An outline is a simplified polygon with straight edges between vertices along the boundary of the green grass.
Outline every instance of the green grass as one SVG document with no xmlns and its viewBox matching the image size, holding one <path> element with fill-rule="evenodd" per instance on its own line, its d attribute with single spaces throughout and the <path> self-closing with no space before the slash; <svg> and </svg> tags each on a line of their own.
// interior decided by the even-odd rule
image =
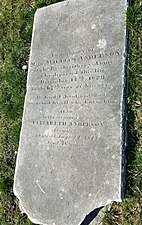
<svg viewBox="0 0 142 225">
<path fill-rule="evenodd" d="M 22 71 L 22 65 L 27 64 L 29 55 L 33 21 L 34 14 L 37 8 L 60 1 L 38 0 L 2 0 L 0 3 L 0 156 L 1 160 L 0 167 L 1 174 L 0 179 L 0 220 L 2 225 L 28 225 L 33 224 L 19 211 L 18 201 L 13 194 L 13 179 L 15 167 L 15 163 L 18 146 L 21 123 L 26 85 L 27 72 Z M 128 85 L 129 89 L 128 104 L 128 145 L 126 155 L 127 153 L 127 172 L 126 197 L 123 203 L 114 203 L 109 211 L 106 213 L 103 224 L 106 225 L 141 225 L 140 213 L 142 204 L 142 121 L 142 69 L 141 65 L 142 45 L 142 14 L 141 1 L 135 0 L 133 4 L 129 9 L 127 15 L 127 22 L 129 30 L 130 40 L 130 58 L 128 68 Z"/>
<path fill-rule="evenodd" d="M 134 1 L 132 6 L 128 9 L 127 16 L 127 26 L 129 31 L 130 47 L 130 54 L 128 66 L 128 97 L 127 101 L 128 105 L 128 123 L 127 127 L 128 135 L 128 145 L 126 151 L 127 162 L 126 187 L 126 197 L 123 202 L 118 204 L 114 203 L 111 208 L 110 211 L 106 212 L 103 225 L 118 225 L 116 224 L 125 225 L 142 225 L 142 6 L 141 8 L 142 2 L 140 1 Z"/>
</svg>

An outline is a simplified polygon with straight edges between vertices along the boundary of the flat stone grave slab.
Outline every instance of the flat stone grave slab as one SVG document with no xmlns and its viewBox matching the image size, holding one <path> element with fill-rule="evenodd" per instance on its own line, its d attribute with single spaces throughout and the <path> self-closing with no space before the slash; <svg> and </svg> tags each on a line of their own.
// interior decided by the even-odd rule
<svg viewBox="0 0 142 225">
<path fill-rule="evenodd" d="M 123 197 L 123 193 L 125 133 L 125 100 L 124 96 L 125 88 L 125 55 L 126 31 L 125 22 L 126 0 L 99 0 L 73 0 L 71 1 L 66 1 L 38 9 L 35 15 L 28 76 L 27 87 L 21 133 L 14 182 L 14 193 L 19 199 L 21 208 L 35 224 L 56 225 L 73 225 L 88 224 L 88 222 L 82 222 L 87 214 L 96 209 L 107 205 L 112 201 L 121 201 Z"/>
</svg>

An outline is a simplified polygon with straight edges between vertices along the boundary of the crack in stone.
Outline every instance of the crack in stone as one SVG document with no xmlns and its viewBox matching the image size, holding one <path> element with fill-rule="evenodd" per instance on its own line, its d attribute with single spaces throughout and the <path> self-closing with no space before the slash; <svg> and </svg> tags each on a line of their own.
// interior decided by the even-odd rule
<svg viewBox="0 0 142 225">
<path fill-rule="evenodd" d="M 46 193 L 40 185 L 39 182 L 39 180 L 36 180 L 36 182 L 42 193 L 46 194 Z"/>
</svg>

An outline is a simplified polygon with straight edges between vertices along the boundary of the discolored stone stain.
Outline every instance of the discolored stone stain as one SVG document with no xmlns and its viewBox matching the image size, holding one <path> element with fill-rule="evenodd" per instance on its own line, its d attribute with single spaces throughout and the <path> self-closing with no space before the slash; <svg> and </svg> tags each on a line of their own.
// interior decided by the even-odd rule
<svg viewBox="0 0 142 225">
<path fill-rule="evenodd" d="M 104 39 L 100 39 L 98 42 L 97 47 L 101 49 L 105 49 L 107 45 L 107 41 Z"/>
<path fill-rule="evenodd" d="M 92 23 L 91 28 L 93 31 L 96 27 L 96 25 L 94 24 L 93 25 Z"/>
</svg>

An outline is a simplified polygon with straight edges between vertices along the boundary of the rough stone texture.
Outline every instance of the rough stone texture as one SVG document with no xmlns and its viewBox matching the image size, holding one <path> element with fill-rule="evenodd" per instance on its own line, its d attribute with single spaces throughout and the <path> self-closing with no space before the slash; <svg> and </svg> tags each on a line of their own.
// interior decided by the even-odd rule
<svg viewBox="0 0 142 225">
<path fill-rule="evenodd" d="M 79 225 L 84 219 L 86 215 L 96 208 L 107 205 L 112 201 L 121 201 L 123 190 L 123 175 L 124 131 L 124 113 L 125 49 L 125 20 L 126 0 L 99 0 L 74 0 L 56 4 L 37 10 L 35 17 L 28 76 L 27 89 L 17 162 L 15 175 L 14 188 L 14 193 L 19 199 L 22 210 L 27 213 L 29 217 L 34 223 L 50 225 Z"/>
</svg>

